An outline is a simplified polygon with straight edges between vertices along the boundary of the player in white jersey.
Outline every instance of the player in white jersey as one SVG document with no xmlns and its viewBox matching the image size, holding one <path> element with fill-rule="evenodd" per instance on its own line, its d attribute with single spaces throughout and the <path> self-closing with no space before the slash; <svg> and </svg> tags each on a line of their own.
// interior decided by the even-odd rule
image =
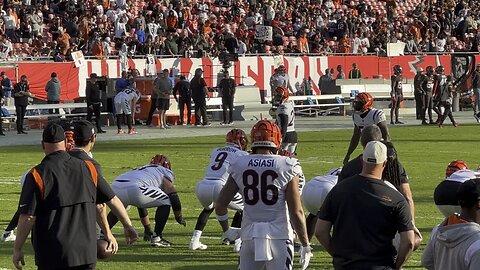
<svg viewBox="0 0 480 270">
<path fill-rule="evenodd" d="M 360 138 L 361 132 L 364 127 L 370 126 L 375 124 L 379 127 L 382 133 L 382 137 L 384 141 L 390 141 L 389 131 L 387 126 L 386 117 L 383 111 L 373 108 L 373 99 L 372 95 L 366 92 L 362 92 L 357 95 L 354 100 L 352 104 L 354 110 L 353 115 L 354 130 L 352 136 L 349 147 L 343 162 L 344 166 L 349 160 L 351 155 L 354 152 L 358 145 Z"/>
<path fill-rule="evenodd" d="M 297 159 L 276 155 L 281 143 L 281 136 L 279 127 L 271 121 L 261 120 L 255 124 L 251 131 L 252 151 L 251 155 L 239 157 L 232 163 L 229 169 L 230 176 L 220 194 L 215 207 L 217 218 L 221 223 L 227 238 L 231 239 L 240 236 L 242 242 L 239 267 L 240 270 L 273 269 L 293 269 L 293 234 L 292 225 L 302 245 L 300 249 L 302 269 L 307 268 L 311 255 L 311 250 L 307 236 L 304 215 L 298 190 L 298 176 L 302 173 Z M 238 191 L 243 195 L 244 213 L 240 232 L 228 227 L 228 215 L 227 206 Z"/>
<path fill-rule="evenodd" d="M 270 84 L 271 90 L 271 94 L 274 95 L 274 93 L 275 89 L 279 87 L 283 87 L 289 90 L 292 94 L 295 93 L 294 89 L 291 85 L 290 82 L 289 77 L 284 66 L 280 65 L 276 70 L 275 68 L 275 73 L 271 76 L 269 84 Z M 266 100 L 271 97 L 269 92 L 265 90 L 265 98 Z"/>
<path fill-rule="evenodd" d="M 118 93 L 114 98 L 115 110 L 118 131 L 117 129 L 117 134 L 121 134 L 125 133 L 122 128 L 121 124 L 124 114 L 126 117 L 128 128 L 128 134 L 135 134 L 137 133 L 133 127 L 132 110 L 132 104 L 135 104 L 140 98 L 140 94 L 135 88 L 135 83 L 132 77 L 129 81 L 129 86 L 123 90 Z"/>
<path fill-rule="evenodd" d="M 123 203 L 125 207 L 132 205 L 141 208 L 151 208 L 156 207 L 154 235 L 151 240 L 152 246 L 159 247 L 167 247 L 172 244 L 163 238 L 162 232 L 167 222 L 171 207 L 174 213 L 175 219 L 181 225 L 186 226 L 186 222 L 182 216 L 181 203 L 175 188 L 173 184 L 175 177 L 171 169 L 171 164 L 168 158 L 163 155 L 155 155 L 151 160 L 150 164 L 134 169 L 117 177 L 111 185 L 113 190 Z M 113 227 L 116 220 L 110 212 L 108 218 L 110 227 Z"/>
<path fill-rule="evenodd" d="M 278 103 L 279 105 L 276 111 L 276 123 L 280 128 L 282 136 L 282 144 L 281 148 L 293 154 L 295 154 L 297 143 L 297 134 L 295 130 L 295 119 L 294 104 L 288 100 L 289 96 L 289 93 L 287 89 L 283 87 L 276 87 L 274 94 L 274 98 Z"/>
<path fill-rule="evenodd" d="M 247 138 L 245 132 L 240 129 L 233 129 L 226 134 L 226 145 L 212 150 L 210 157 L 210 162 L 206 169 L 205 177 L 197 183 L 195 191 L 197 197 L 204 209 L 198 217 L 196 225 L 189 246 L 190 250 L 203 250 L 207 248 L 207 245 L 201 243 L 200 238 L 209 218 L 215 207 L 214 203 L 227 180 L 229 175 L 228 170 L 233 161 L 240 156 L 249 155 L 245 151 L 247 144 Z M 232 227 L 240 228 L 241 223 L 241 219 L 243 208 L 242 196 L 238 192 L 228 206 L 231 209 L 237 211 L 232 223 Z"/>
<path fill-rule="evenodd" d="M 302 202 L 304 207 L 309 213 L 306 219 L 307 229 L 307 233 L 310 241 L 315 231 L 316 222 L 318 218 L 317 214 L 321 207 L 327 195 L 333 187 L 337 184 L 338 176 L 342 168 L 335 168 L 325 175 L 321 176 L 317 176 L 313 178 L 305 184 L 304 191 L 301 195 Z"/>
</svg>

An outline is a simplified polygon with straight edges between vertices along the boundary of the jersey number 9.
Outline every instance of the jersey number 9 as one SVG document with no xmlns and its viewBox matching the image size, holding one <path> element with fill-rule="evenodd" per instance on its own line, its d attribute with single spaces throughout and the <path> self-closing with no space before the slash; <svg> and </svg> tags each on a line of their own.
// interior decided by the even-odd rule
<svg viewBox="0 0 480 270">
<path fill-rule="evenodd" d="M 260 199 L 266 205 L 273 205 L 277 202 L 278 198 L 278 188 L 272 184 L 268 184 L 269 180 L 272 182 L 279 176 L 275 171 L 269 170 L 265 171 L 260 175 L 254 170 L 246 170 L 243 174 L 243 183 L 244 187 L 243 191 L 243 195 L 245 203 L 249 205 L 253 205 L 257 204 Z"/>
</svg>

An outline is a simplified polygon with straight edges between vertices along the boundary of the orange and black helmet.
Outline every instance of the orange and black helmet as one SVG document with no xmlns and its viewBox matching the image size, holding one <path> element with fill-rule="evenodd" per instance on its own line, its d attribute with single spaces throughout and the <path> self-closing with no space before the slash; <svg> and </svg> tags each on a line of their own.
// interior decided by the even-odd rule
<svg viewBox="0 0 480 270">
<path fill-rule="evenodd" d="M 366 92 L 361 92 L 363 93 L 359 93 L 355 98 L 353 102 L 353 106 L 356 111 L 366 111 L 372 108 L 373 106 L 373 99 L 372 95 Z"/>
<path fill-rule="evenodd" d="M 230 144 L 232 144 L 238 146 L 241 150 L 245 151 L 247 147 L 248 142 L 247 137 L 245 132 L 241 129 L 233 128 L 235 129 L 230 130 L 226 135 L 226 142 Z"/>
<path fill-rule="evenodd" d="M 289 96 L 290 93 L 289 93 L 288 89 L 282 86 L 278 86 L 280 87 L 275 88 L 274 93 L 274 99 L 279 103 L 283 103 L 288 100 Z"/>
<path fill-rule="evenodd" d="M 66 131 L 64 132 L 66 139 L 66 151 L 69 151 L 73 149 L 75 145 L 74 136 L 74 132 L 72 131 Z"/>
<path fill-rule="evenodd" d="M 452 160 L 448 165 L 446 169 L 446 177 L 448 177 L 458 170 L 463 170 L 468 169 L 468 166 L 466 162 L 462 160 Z"/>
<path fill-rule="evenodd" d="M 160 165 L 168 169 L 171 169 L 171 163 L 167 156 L 160 154 L 158 154 L 151 158 L 150 164 Z"/>
<path fill-rule="evenodd" d="M 252 149 L 257 147 L 274 148 L 276 153 L 281 146 L 282 138 L 281 132 L 279 127 L 273 122 L 269 120 L 261 120 L 255 124 L 252 128 L 250 136 L 251 135 Z"/>
</svg>

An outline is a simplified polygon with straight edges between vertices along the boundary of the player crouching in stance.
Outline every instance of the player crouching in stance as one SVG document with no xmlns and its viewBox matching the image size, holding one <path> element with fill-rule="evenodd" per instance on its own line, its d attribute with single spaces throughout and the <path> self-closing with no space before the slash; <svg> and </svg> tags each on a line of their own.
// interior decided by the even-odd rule
<svg viewBox="0 0 480 270">
<path fill-rule="evenodd" d="M 328 174 L 321 176 L 316 176 L 306 183 L 303 191 L 301 197 L 303 205 L 309 214 L 306 220 L 308 239 L 311 240 L 315 231 L 316 222 L 318 218 L 317 214 L 321 207 L 327 195 L 333 187 L 337 184 L 338 176 L 341 172 L 341 168 L 336 168 L 331 170 Z"/>
<path fill-rule="evenodd" d="M 349 147 L 343 162 L 344 166 L 349 160 L 351 155 L 357 147 L 360 140 L 361 132 L 364 127 L 371 126 L 375 124 L 380 128 L 382 135 L 382 139 L 385 141 L 390 141 L 389 130 L 386 121 L 386 117 L 383 111 L 373 108 L 373 98 L 371 94 L 364 92 L 357 94 L 354 100 L 352 105 L 354 110 L 353 115 L 354 130 L 352 136 Z"/>
<path fill-rule="evenodd" d="M 225 231 L 225 236 L 231 240 L 236 238 L 240 235 L 242 242 L 239 267 L 240 270 L 271 269 L 293 269 L 293 236 L 292 225 L 302 245 L 300 250 L 302 269 L 306 269 L 312 254 L 306 231 L 305 219 L 298 189 L 299 177 L 302 173 L 297 159 L 276 155 L 281 143 L 281 135 L 279 127 L 271 121 L 261 120 L 251 129 L 252 154 L 239 157 L 232 163 L 228 171 L 230 176 L 222 190 L 216 203 L 215 212 Z M 228 212 L 227 207 L 238 191 L 243 195 L 244 209 L 241 232 L 228 227 Z"/>
<path fill-rule="evenodd" d="M 297 143 L 297 134 L 295 130 L 295 118 L 294 107 L 293 103 L 288 101 L 289 95 L 289 91 L 284 87 L 277 87 L 274 93 L 274 97 L 275 103 L 278 103 L 279 105 L 276 111 L 276 123 L 279 127 L 281 131 L 282 139 L 282 143 L 281 148 L 293 154 L 295 154 Z"/>
<path fill-rule="evenodd" d="M 167 222 L 171 208 L 173 209 L 176 221 L 181 225 L 186 226 L 186 222 L 182 216 L 181 203 L 175 188 L 173 184 L 175 176 L 171 170 L 171 164 L 169 160 L 166 156 L 157 154 L 151 159 L 150 164 L 134 169 L 117 177 L 114 181 L 111 186 L 114 191 L 126 207 L 132 205 L 141 208 L 150 208 L 157 207 L 155 218 L 155 227 L 153 236 L 151 240 L 152 246 L 159 247 L 169 247 L 172 243 L 164 239 L 162 233 Z M 110 212 L 108 218 L 110 227 L 114 226 L 116 221 Z"/>
<path fill-rule="evenodd" d="M 213 149 L 210 156 L 210 162 L 206 170 L 205 176 L 196 186 L 195 192 L 198 199 L 204 208 L 198 217 L 196 225 L 189 246 L 190 250 L 203 250 L 207 249 L 207 245 L 201 244 L 200 239 L 201 235 L 207 223 L 209 216 L 213 212 L 217 198 L 222 188 L 225 184 L 229 175 L 228 170 L 232 162 L 238 157 L 248 155 L 245 151 L 248 142 L 245 132 L 240 129 L 233 129 L 226 134 L 226 146 Z M 229 204 L 227 208 L 237 211 L 232 222 L 232 227 L 240 228 L 243 208 L 242 195 L 237 193 Z M 237 241 L 234 250 L 238 252 L 240 247 L 240 241 Z"/>
</svg>

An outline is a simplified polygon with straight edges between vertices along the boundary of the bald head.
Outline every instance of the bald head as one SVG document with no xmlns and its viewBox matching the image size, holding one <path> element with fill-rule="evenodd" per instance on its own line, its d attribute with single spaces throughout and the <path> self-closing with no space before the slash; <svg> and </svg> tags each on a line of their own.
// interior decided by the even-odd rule
<svg viewBox="0 0 480 270">
<path fill-rule="evenodd" d="M 368 126 L 363 129 L 361 133 L 361 136 L 360 141 L 363 147 L 364 149 L 366 145 L 366 144 L 371 141 L 381 141 L 382 139 L 382 134 L 380 128 L 376 125 L 371 125 L 373 126 Z"/>
</svg>

